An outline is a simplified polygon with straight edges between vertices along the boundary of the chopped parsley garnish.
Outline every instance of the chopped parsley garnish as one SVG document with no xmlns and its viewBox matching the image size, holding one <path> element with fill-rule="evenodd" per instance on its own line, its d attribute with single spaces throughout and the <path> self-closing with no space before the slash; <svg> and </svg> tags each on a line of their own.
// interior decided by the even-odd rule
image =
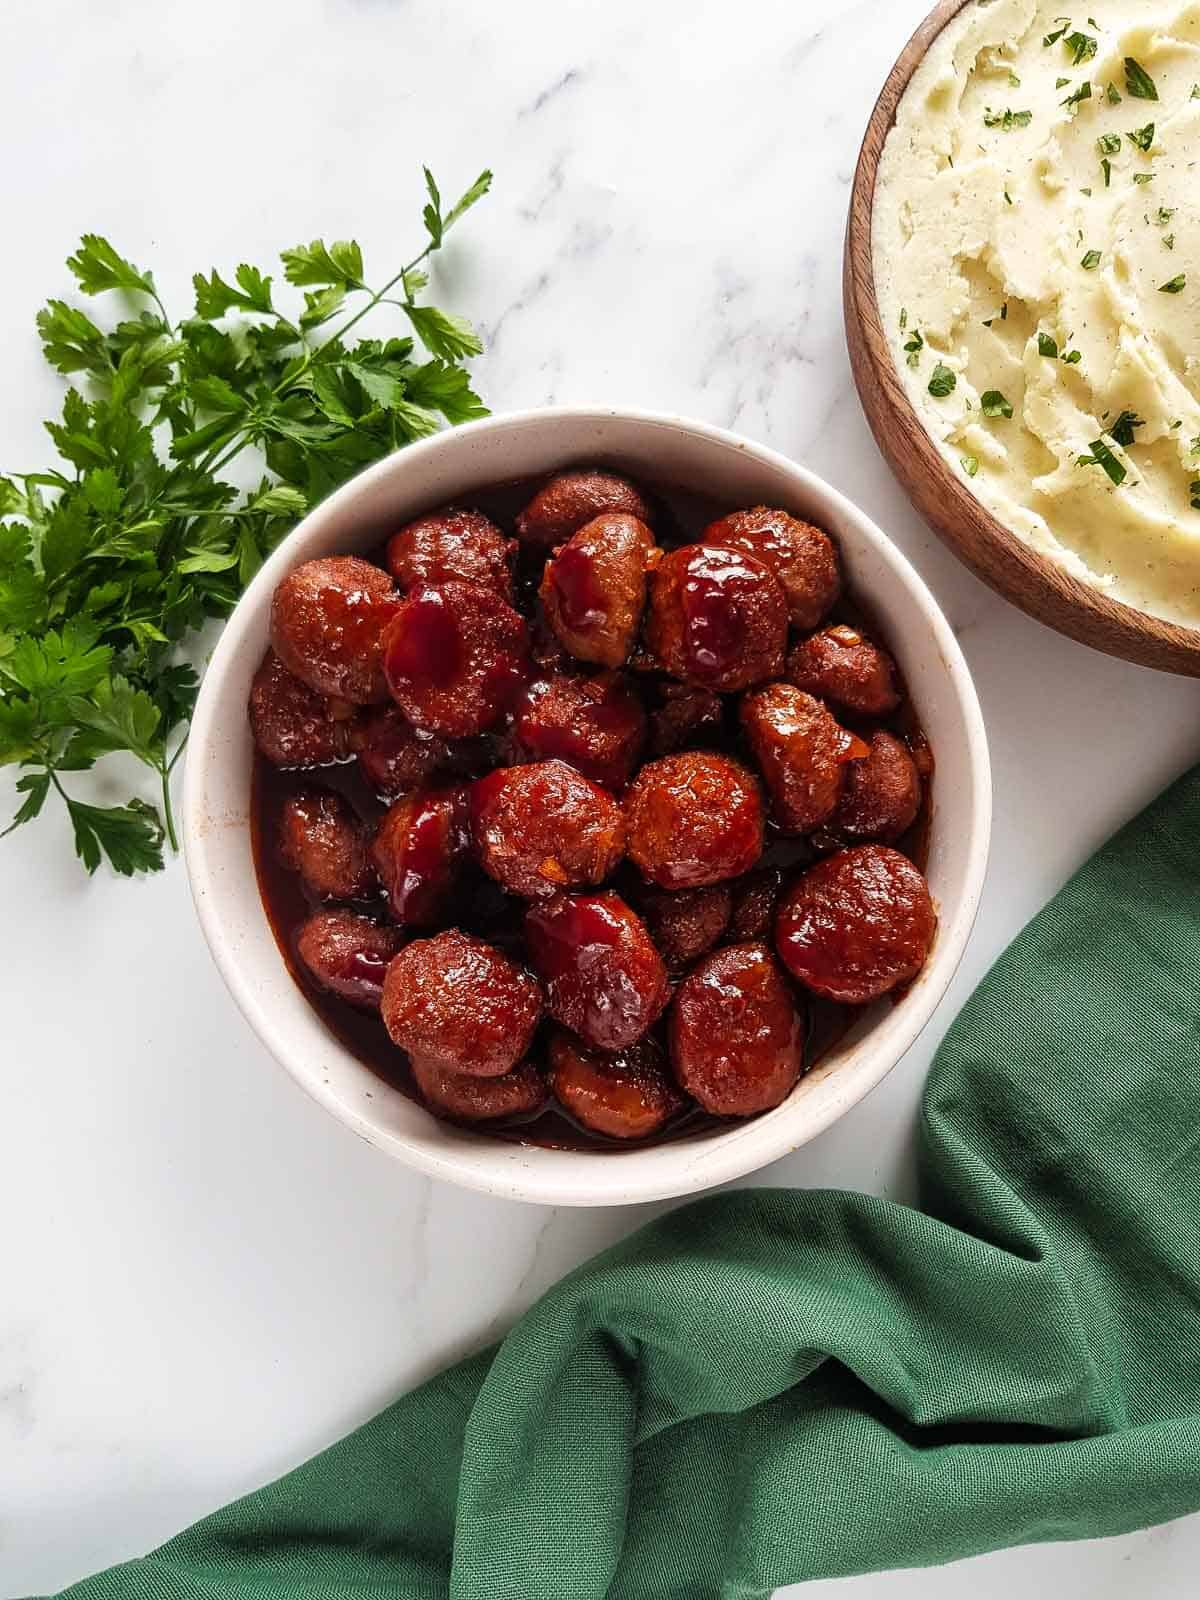
<svg viewBox="0 0 1200 1600">
<path fill-rule="evenodd" d="M 988 390 L 981 397 L 981 408 L 984 415 L 990 418 L 1002 417 L 1010 420 L 1014 414 L 1014 409 L 1010 401 L 999 390 Z"/>
<path fill-rule="evenodd" d="M 1013 129 L 1030 125 L 1033 113 L 1029 110 L 1015 111 L 1006 108 L 1002 113 L 992 111 L 990 107 L 985 109 L 984 123 L 987 128 L 999 128 L 1005 131 L 1012 131 Z"/>
<path fill-rule="evenodd" d="M 1112 167 L 1111 161 L 1106 157 L 1102 159 L 1101 164 L 1104 175 L 1106 188 L 1111 187 Z"/>
<path fill-rule="evenodd" d="M 1126 88 L 1131 97 L 1151 101 L 1157 101 L 1159 97 L 1155 82 L 1135 58 L 1125 58 Z"/>
<path fill-rule="evenodd" d="M 1059 77 L 1056 80 L 1055 88 L 1059 89 L 1066 86 L 1070 83 L 1070 79 L 1067 77 Z"/>
<path fill-rule="evenodd" d="M 1064 99 L 1061 104 L 1067 107 L 1073 107 L 1092 98 L 1092 86 L 1090 81 L 1086 80 L 1071 96 Z"/>
<path fill-rule="evenodd" d="M 1148 153 L 1153 146 L 1155 134 L 1155 124 L 1152 122 L 1144 127 L 1127 133 L 1126 137 L 1135 147 L 1144 153 Z"/>
<path fill-rule="evenodd" d="M 1134 430 L 1146 426 L 1145 419 L 1141 418 L 1135 411 L 1126 410 L 1121 413 L 1116 422 L 1111 428 L 1107 430 L 1113 440 L 1124 447 L 1128 447 L 1134 444 L 1135 440 Z"/>
<path fill-rule="evenodd" d="M 1176 208 L 1172 208 L 1160 207 L 1156 215 L 1156 221 L 1162 226 L 1169 224 L 1175 214 Z"/>
<path fill-rule="evenodd" d="M 1102 467 L 1114 485 L 1119 486 L 1123 483 L 1128 475 L 1126 469 L 1102 438 L 1092 442 L 1090 446 L 1091 454 L 1078 457 L 1078 464 L 1082 466 L 1097 465 Z"/>
<path fill-rule="evenodd" d="M 977 476 L 980 469 L 980 464 L 978 458 L 974 456 L 963 456 L 961 459 L 962 466 L 967 476 L 973 478 Z"/>
<path fill-rule="evenodd" d="M 1138 185 L 1143 186 L 1147 185 L 1154 181 L 1154 173 L 1139 173 L 1133 175 L 1133 182 Z"/>
<path fill-rule="evenodd" d="M 1056 359 L 1059 354 L 1058 344 L 1055 339 L 1044 333 L 1039 332 L 1038 337 L 1039 355 L 1051 359 Z"/>
<path fill-rule="evenodd" d="M 1182 293 L 1186 286 L 1186 274 L 1181 273 L 1160 287 L 1160 293 L 1175 295 Z"/>
<path fill-rule="evenodd" d="M 1190 485 L 1189 491 L 1191 498 L 1190 503 L 1192 508 L 1200 511 L 1200 480 L 1195 480 Z"/>
<path fill-rule="evenodd" d="M 1113 105 L 1120 104 L 1123 98 L 1114 84 L 1110 82 L 1107 88 L 1107 98 L 1109 103 Z"/>
<path fill-rule="evenodd" d="M 1164 235 L 1162 243 L 1169 250 L 1174 250 L 1175 246 L 1175 238 L 1174 234 Z"/>
<path fill-rule="evenodd" d="M 908 324 L 908 313 L 906 308 L 902 308 L 899 321 L 899 326 L 901 333 L 906 331 Z"/>
<path fill-rule="evenodd" d="M 1058 26 L 1057 31 L 1045 36 L 1043 42 L 1043 47 L 1048 48 L 1063 38 L 1071 28 L 1071 18 L 1059 17 L 1054 20 Z"/>
<path fill-rule="evenodd" d="M 1200 83 L 1193 86 L 1190 99 L 1200 100 Z"/>
<path fill-rule="evenodd" d="M 955 390 L 957 383 L 957 375 L 940 361 L 936 366 L 928 387 L 929 393 L 936 398 L 944 398 L 948 396 Z"/>
<path fill-rule="evenodd" d="M 1096 56 L 1098 48 L 1098 40 L 1081 32 L 1077 31 L 1070 34 L 1065 40 L 1065 47 L 1072 52 L 1072 64 L 1077 66 Z"/>
<path fill-rule="evenodd" d="M 1013 206 L 1014 202 L 1007 188 L 1004 189 L 1004 199 L 1009 206 Z"/>
<path fill-rule="evenodd" d="M 918 366 L 921 352 L 923 351 L 925 342 L 919 329 L 916 329 L 903 347 L 907 355 L 909 366 L 914 369 Z"/>
<path fill-rule="evenodd" d="M 1018 88 L 1021 86 L 1021 79 L 1016 73 L 1010 70 L 1008 76 L 1008 80 L 1011 87 Z"/>
<path fill-rule="evenodd" d="M 1102 259 L 1102 253 L 1093 249 L 1088 251 L 1082 259 L 1081 264 L 1082 268 L 1086 271 L 1091 271 L 1097 269 L 1101 263 Z"/>
<path fill-rule="evenodd" d="M 1110 133 L 1102 136 L 1097 142 L 1097 146 L 1102 154 L 1111 156 L 1119 153 L 1122 147 L 1122 140 L 1120 134 Z"/>
<path fill-rule="evenodd" d="M 1078 350 L 1072 350 L 1061 357 L 1062 363 L 1070 365 L 1079 365 L 1082 360 L 1082 353 Z"/>
</svg>

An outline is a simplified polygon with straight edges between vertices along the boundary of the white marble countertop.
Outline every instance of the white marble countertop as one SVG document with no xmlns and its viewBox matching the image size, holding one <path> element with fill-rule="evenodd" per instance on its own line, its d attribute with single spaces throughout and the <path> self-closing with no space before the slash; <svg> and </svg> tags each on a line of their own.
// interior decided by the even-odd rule
<svg viewBox="0 0 1200 1600">
<path fill-rule="evenodd" d="M 926 0 L 655 0 L 522 0 L 488 7 L 463 0 L 109 0 L 10 0 L 0 27 L 0 189 L 6 246 L 0 253 L 0 464 L 31 469 L 47 459 L 39 420 L 57 409 L 58 382 L 43 368 L 31 321 L 43 298 L 69 290 L 62 264 L 81 230 L 96 228 L 156 273 L 169 305 L 184 303 L 192 270 L 258 260 L 313 234 L 358 236 L 381 275 L 418 237 L 421 160 L 454 189 L 490 163 L 497 183 L 439 266 L 438 295 L 483 324 L 488 347 L 477 377 L 496 410 L 556 401 L 626 403 L 679 411 L 735 428 L 793 455 L 853 496 L 911 555 L 945 605 L 976 675 L 992 740 L 997 806 L 991 882 L 966 966 L 934 1026 L 876 1095 L 821 1140 L 760 1176 L 772 1184 L 851 1186 L 908 1197 L 914 1111 L 931 1052 L 959 1003 L 1011 935 L 1112 828 L 1200 755 L 1200 688 L 1089 654 L 1019 615 L 969 576 L 911 513 L 874 449 L 855 398 L 843 343 L 839 287 L 842 227 L 858 142 L 874 96 Z M 0 1596 L 38 1594 L 157 1544 L 185 1524 L 306 1457 L 458 1354 L 495 1335 L 567 1269 L 654 1211 L 556 1212 L 497 1202 L 423 1180 L 371 1150 L 310 1104 L 256 1043 L 220 983 L 193 919 L 182 865 L 143 885 L 83 877 L 58 818 L 1 843 L 4 1113 L 0 1127 Z M 883 1575 L 806 1588 L 809 1597 L 1005 1596 L 1018 1587 L 1068 1600 L 1195 1594 L 1200 1519 L 1112 1543 L 1008 1553 L 933 1574 Z"/>
</svg>

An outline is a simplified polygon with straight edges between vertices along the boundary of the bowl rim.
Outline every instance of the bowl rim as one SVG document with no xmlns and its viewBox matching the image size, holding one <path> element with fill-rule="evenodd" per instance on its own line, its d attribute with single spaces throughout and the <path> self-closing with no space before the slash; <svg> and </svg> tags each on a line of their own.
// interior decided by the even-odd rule
<svg viewBox="0 0 1200 1600">
<path fill-rule="evenodd" d="M 844 260 L 843 287 L 844 314 L 851 364 L 863 408 L 879 448 L 916 509 L 967 566 L 1008 601 L 1046 625 L 1087 646 L 1134 663 L 1185 676 L 1200 676 L 1200 630 L 1166 621 L 1103 594 L 1030 547 L 986 508 L 941 455 L 908 397 L 881 318 L 875 286 L 873 243 L 874 202 L 880 162 L 904 94 L 933 43 L 960 12 L 979 0 L 940 0 L 908 42 L 888 75 L 868 122 L 852 184 Z"/>
<path fill-rule="evenodd" d="M 205 673 L 194 714 L 183 788 L 182 825 L 189 884 L 200 925 L 212 957 L 237 1006 L 269 1053 L 309 1096 L 360 1137 L 422 1173 L 501 1198 L 568 1207 L 644 1203 L 694 1194 L 748 1175 L 798 1149 L 824 1131 L 874 1089 L 901 1061 L 942 1001 L 961 962 L 978 913 L 990 851 L 992 807 L 990 756 L 982 713 L 967 662 L 937 601 L 909 559 L 862 510 L 817 475 L 778 452 L 712 424 L 664 412 L 625 407 L 557 406 L 500 412 L 409 445 L 349 480 L 305 517 L 269 558 L 225 625 Z M 449 448 L 469 449 L 471 439 L 487 431 L 535 427 L 548 421 L 594 426 L 616 422 L 650 430 L 660 427 L 751 458 L 789 478 L 849 522 L 914 601 L 928 626 L 965 730 L 966 780 L 970 786 L 963 883 L 957 904 L 942 914 L 932 961 L 910 991 L 870 1031 L 886 1022 L 891 1041 L 870 1063 L 860 1062 L 845 1092 L 808 1111 L 800 1126 L 788 1126 L 787 1103 L 769 1116 L 737 1124 L 697 1146 L 686 1140 L 629 1151 L 573 1152 L 571 1180 L 517 1162 L 503 1172 L 480 1171 L 478 1157 L 428 1147 L 409 1135 L 383 1128 L 339 1098 L 335 1090 L 289 1056 L 272 1018 L 236 957 L 222 914 L 225 893 L 210 859 L 203 793 L 209 753 L 220 736 L 224 685 L 229 667 L 279 579 L 295 562 L 288 549 L 298 533 L 336 518 L 380 483 Z M 481 1151 L 527 1148 L 480 1138 Z M 660 1157 L 635 1175 L 638 1157 Z M 275 937 L 263 912 L 263 933 L 274 945 Z M 377 1087 L 369 1067 L 355 1062 Z M 297 1005 L 308 1005 L 296 987 Z"/>
</svg>

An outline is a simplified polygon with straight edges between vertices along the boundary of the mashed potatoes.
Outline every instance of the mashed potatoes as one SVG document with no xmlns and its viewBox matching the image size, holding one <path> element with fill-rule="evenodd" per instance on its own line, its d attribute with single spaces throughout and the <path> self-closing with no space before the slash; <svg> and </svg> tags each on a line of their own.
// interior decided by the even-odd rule
<svg viewBox="0 0 1200 1600">
<path fill-rule="evenodd" d="M 987 506 L 1028 543 L 1113 597 L 1170 620 L 1200 627 L 1200 0 L 1087 0 L 1088 9 L 1071 17 L 1035 0 L 974 0 L 940 36 L 912 80 L 882 158 L 874 211 L 875 272 L 881 313 L 914 406 L 942 451 Z"/>
</svg>

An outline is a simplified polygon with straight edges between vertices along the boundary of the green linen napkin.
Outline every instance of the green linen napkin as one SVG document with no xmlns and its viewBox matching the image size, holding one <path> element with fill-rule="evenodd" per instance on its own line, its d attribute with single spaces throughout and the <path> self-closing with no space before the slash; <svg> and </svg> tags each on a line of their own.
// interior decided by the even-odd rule
<svg viewBox="0 0 1200 1600">
<path fill-rule="evenodd" d="M 1195 933 L 1200 900 L 1200 775 L 1192 774 L 1099 854 L 1015 942 L 967 1006 L 939 1054 L 925 1094 L 922 1139 L 923 1212 L 852 1194 L 761 1191 L 726 1195 L 683 1208 L 576 1271 L 543 1299 L 499 1347 L 451 1369 L 300 1470 L 201 1523 L 157 1552 L 66 1591 L 75 1600 L 355 1600 L 376 1596 L 466 1600 L 759 1600 L 776 1586 L 816 1577 L 943 1562 L 1004 1545 L 1120 1533 L 1200 1508 L 1200 970 Z"/>
</svg>

